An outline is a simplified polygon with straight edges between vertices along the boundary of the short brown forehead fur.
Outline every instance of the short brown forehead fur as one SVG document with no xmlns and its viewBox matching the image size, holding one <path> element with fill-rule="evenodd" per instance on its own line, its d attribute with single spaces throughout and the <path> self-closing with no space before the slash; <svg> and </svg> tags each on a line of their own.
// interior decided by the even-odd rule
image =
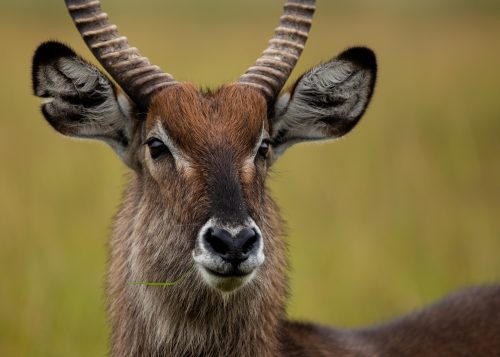
<svg viewBox="0 0 500 357">
<path fill-rule="evenodd" d="M 185 152 L 202 155 L 208 149 L 219 146 L 234 150 L 235 155 L 243 155 L 251 151 L 260 135 L 263 126 L 268 131 L 266 100 L 258 91 L 251 87 L 235 84 L 228 84 L 213 92 L 202 92 L 190 83 L 180 83 L 164 90 L 155 97 L 151 105 L 146 124 L 146 134 L 156 125 L 157 120 L 160 120 L 164 128 L 173 141 Z"/>
</svg>

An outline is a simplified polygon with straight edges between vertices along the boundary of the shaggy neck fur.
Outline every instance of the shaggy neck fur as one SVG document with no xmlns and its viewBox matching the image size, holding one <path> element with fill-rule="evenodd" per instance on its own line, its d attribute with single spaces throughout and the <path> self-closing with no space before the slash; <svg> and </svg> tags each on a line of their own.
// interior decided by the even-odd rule
<svg viewBox="0 0 500 357">
<path fill-rule="evenodd" d="M 162 287 L 130 285 L 129 281 L 173 281 L 192 266 L 191 250 L 196 227 L 176 216 L 174 208 L 165 207 L 157 195 L 147 196 L 148 190 L 144 190 L 144 178 L 134 173 L 116 219 L 110 248 L 111 252 L 108 276 L 109 313 L 112 326 L 111 352 L 113 356 L 253 356 L 275 356 L 279 354 L 279 334 L 284 316 L 284 303 L 286 292 L 286 276 L 285 245 L 281 237 L 281 223 L 275 204 L 266 193 L 263 211 L 257 219 L 265 240 L 266 260 L 255 278 L 237 291 L 227 294 L 214 290 L 203 281 L 196 270 L 192 270 L 181 283 L 172 287 Z M 146 207 L 156 207 L 152 211 Z"/>
</svg>

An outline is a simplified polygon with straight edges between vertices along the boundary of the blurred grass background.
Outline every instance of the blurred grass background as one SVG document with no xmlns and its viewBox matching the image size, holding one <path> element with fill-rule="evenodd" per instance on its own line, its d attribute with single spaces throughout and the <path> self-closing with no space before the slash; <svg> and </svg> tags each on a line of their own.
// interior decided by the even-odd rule
<svg viewBox="0 0 500 357">
<path fill-rule="evenodd" d="M 379 80 L 374 100 L 365 118 L 350 136 L 334 144 L 294 146 L 275 167 L 270 183 L 289 226 L 292 294 L 288 310 L 291 317 L 344 327 L 367 325 L 414 309 L 460 287 L 500 280 L 500 5 L 497 1 L 461 0 L 406 1 L 384 0 L 320 0 L 311 37 L 292 80 L 309 67 L 352 45 L 368 45 L 377 51 L 380 67 Z M 38 108 L 38 100 L 31 95 L 30 76 L 31 55 L 40 42 L 54 38 L 70 44 L 88 59 L 92 59 L 68 17 L 62 1 L 3 0 L 0 6 L 0 33 L 2 47 L 0 85 L 0 271 L 3 281 L 0 291 L 0 356 L 98 356 L 106 354 L 107 334 L 103 285 L 109 227 L 125 183 L 124 167 L 102 143 L 76 142 L 60 137 L 44 122 Z M 123 34 L 148 57 L 181 80 L 188 80 L 210 87 L 236 79 L 258 57 L 277 22 L 283 2 L 212 0 L 159 1 L 107 0 L 103 5 Z"/>
</svg>

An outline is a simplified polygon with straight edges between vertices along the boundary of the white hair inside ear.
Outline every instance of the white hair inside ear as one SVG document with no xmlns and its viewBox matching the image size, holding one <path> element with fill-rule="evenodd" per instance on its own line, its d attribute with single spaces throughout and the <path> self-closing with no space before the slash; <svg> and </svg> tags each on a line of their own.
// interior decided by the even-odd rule
<svg viewBox="0 0 500 357">
<path fill-rule="evenodd" d="M 36 95 L 43 99 L 42 104 L 42 113 L 50 125 L 61 134 L 79 138 L 100 140 L 109 144 L 112 148 L 128 166 L 133 167 L 130 144 L 134 128 L 133 105 L 129 99 L 95 66 L 87 62 L 66 45 L 56 42 L 47 42 L 39 46 L 33 58 L 33 89 Z"/>
<path fill-rule="evenodd" d="M 277 101 L 275 105 L 275 115 L 272 121 L 274 151 L 277 156 L 290 146 L 296 143 L 306 141 L 333 139 L 344 135 L 354 127 L 364 113 L 372 95 L 376 76 L 376 63 L 375 56 L 371 50 L 364 48 L 354 48 L 346 51 L 336 58 L 313 68 L 302 76 L 296 83 L 291 92 L 283 94 Z"/>
</svg>

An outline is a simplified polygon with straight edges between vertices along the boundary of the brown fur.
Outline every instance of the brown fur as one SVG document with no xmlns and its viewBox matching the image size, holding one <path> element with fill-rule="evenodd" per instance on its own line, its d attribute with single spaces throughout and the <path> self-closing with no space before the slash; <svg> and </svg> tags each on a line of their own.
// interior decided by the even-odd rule
<svg viewBox="0 0 500 357">
<path fill-rule="evenodd" d="M 253 89 L 237 86 L 227 86 L 212 94 L 201 94 L 191 85 L 179 85 L 168 89 L 154 99 L 143 133 L 149 132 L 158 117 L 171 137 L 192 162 L 190 174 L 180 173 L 172 162 L 163 162 L 158 170 L 143 163 L 143 169 L 133 173 L 120 210 L 116 218 L 112 240 L 108 280 L 109 310 L 112 327 L 112 356 L 415 356 L 434 355 L 493 356 L 500 351 L 500 288 L 494 287 L 470 290 L 452 297 L 428 309 L 380 327 L 355 331 L 331 329 L 314 325 L 287 322 L 285 317 L 286 279 L 286 251 L 278 210 L 264 186 L 266 167 L 257 163 L 252 171 L 242 169 L 245 158 L 252 149 L 263 125 L 267 125 L 265 106 L 262 98 Z M 155 287 L 128 285 L 130 281 L 173 281 L 191 268 L 191 255 L 198 230 L 209 217 L 208 176 L 220 149 L 234 152 L 234 163 L 237 167 L 249 212 L 264 233 L 266 260 L 255 279 L 235 292 L 225 295 L 209 287 L 194 270 L 178 285 L 171 287 Z M 144 162 L 145 150 L 137 149 L 138 161 Z"/>
<path fill-rule="evenodd" d="M 241 167 L 245 158 L 252 150 L 266 120 L 265 106 L 262 98 L 253 89 L 237 86 L 226 86 L 213 95 L 201 95 L 191 84 L 167 88 L 153 103 L 145 125 L 145 133 L 154 125 L 155 119 L 159 118 L 176 144 L 192 158 L 193 174 L 180 176 L 169 162 L 162 163 L 162 167 L 152 173 L 146 169 L 133 173 L 122 206 L 116 220 L 111 246 L 111 254 L 108 280 L 110 299 L 109 309 L 112 326 L 112 355 L 117 356 L 146 355 L 193 356 L 220 356 L 227 355 L 250 356 L 274 356 L 279 354 L 278 327 L 283 316 L 286 289 L 285 270 L 285 248 L 276 207 L 264 187 L 265 167 L 255 168 L 253 174 L 241 171 L 243 189 L 250 214 L 262 230 L 265 241 L 266 260 L 255 279 L 237 291 L 224 296 L 207 285 L 196 272 L 190 273 L 184 281 L 177 286 L 165 288 L 127 285 L 128 281 L 171 281 L 190 269 L 192 262 L 191 252 L 199 229 L 209 217 L 206 177 L 211 171 L 210 165 L 216 160 L 213 148 L 221 147 L 234 153 L 235 164 Z M 139 150 L 139 155 L 145 155 L 144 150 Z"/>
<path fill-rule="evenodd" d="M 240 84 L 226 85 L 214 92 L 201 92 L 191 84 L 178 83 L 147 99 L 147 117 L 133 111 L 138 108 L 113 89 L 111 81 L 66 46 L 57 42 L 47 42 L 39 46 L 33 58 L 33 88 L 36 95 L 45 99 L 41 112 L 54 128 L 65 135 L 102 140 L 108 143 L 133 171 L 115 222 L 111 241 L 108 276 L 109 316 L 112 327 L 111 356 L 235 356 L 242 357 L 259 356 L 500 356 L 500 286 L 470 289 L 447 298 L 433 306 L 381 326 L 357 330 L 338 330 L 315 325 L 287 321 L 285 314 L 287 287 L 286 247 L 279 213 L 265 186 L 268 168 L 275 159 L 266 153 L 266 140 L 270 139 L 278 155 L 295 142 L 337 138 L 350 131 L 364 114 L 374 89 L 377 69 L 375 53 L 367 48 L 352 48 L 306 73 L 288 96 L 266 99 L 257 89 Z M 132 285 L 128 282 L 157 282 L 174 281 L 184 278 L 172 287 Z M 232 266 L 234 271 L 211 269 L 215 257 Z M 228 258 L 228 252 L 252 269 L 238 274 L 235 261 Z M 254 72 L 254 78 L 267 78 Z"/>
</svg>

